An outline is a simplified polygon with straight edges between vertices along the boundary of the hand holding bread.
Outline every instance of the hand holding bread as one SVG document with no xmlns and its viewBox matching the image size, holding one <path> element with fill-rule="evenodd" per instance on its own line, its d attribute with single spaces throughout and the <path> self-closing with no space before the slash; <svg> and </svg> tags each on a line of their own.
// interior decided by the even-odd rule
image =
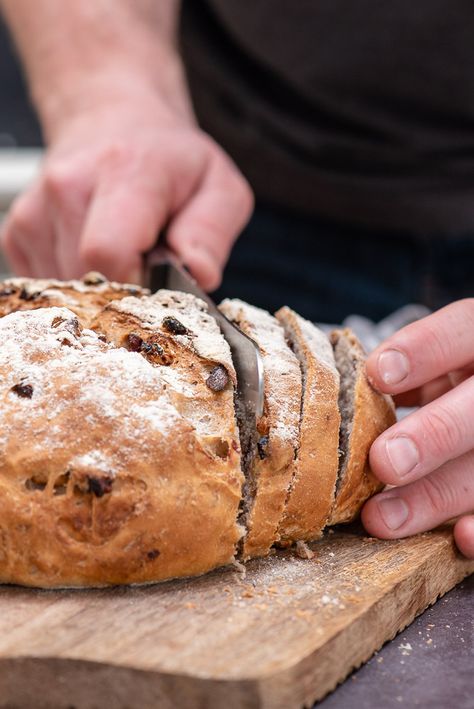
<svg viewBox="0 0 474 709">
<path fill-rule="evenodd" d="M 395 396 L 398 404 L 421 407 L 381 435 L 372 446 L 370 457 L 371 466 L 379 479 L 396 487 L 372 498 L 362 512 L 363 523 L 370 533 L 383 538 L 399 538 L 428 530 L 454 517 L 460 517 L 454 528 L 455 540 L 461 552 L 469 558 L 474 558 L 474 403 L 474 298 L 453 303 L 433 314 L 400 330 L 380 346 L 367 360 L 368 377 L 379 390 Z"/>
</svg>

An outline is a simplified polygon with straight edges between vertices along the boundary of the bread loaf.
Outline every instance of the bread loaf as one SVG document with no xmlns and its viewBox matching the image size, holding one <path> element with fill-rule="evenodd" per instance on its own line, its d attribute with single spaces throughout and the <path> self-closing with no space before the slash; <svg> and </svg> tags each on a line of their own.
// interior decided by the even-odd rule
<svg viewBox="0 0 474 709">
<path fill-rule="evenodd" d="M 318 538 L 331 511 L 330 524 L 351 520 L 367 497 L 380 487 L 367 466 L 368 450 L 375 437 L 395 419 L 391 401 L 370 388 L 364 373 L 364 355 L 356 339 L 348 330 L 332 335 L 337 373 L 326 336 L 285 307 L 275 317 L 240 301 L 225 301 L 221 309 L 258 343 L 265 363 L 265 411 L 258 425 L 257 446 L 241 452 L 234 398 L 236 379 L 229 347 L 204 303 L 191 295 L 163 290 L 152 296 L 138 287 L 107 282 L 100 274 L 90 274 L 81 281 L 62 282 L 12 278 L 0 286 L 0 582 L 48 588 L 144 583 L 203 573 L 218 566 L 267 554 L 273 544 Z M 335 503 L 333 499 L 338 442 L 342 450 Z M 342 417 L 339 438 L 337 397 L 340 376 L 339 404 Z"/>
<path fill-rule="evenodd" d="M 70 309 L 53 307 L 9 314 L 0 319 L 0 383 L 2 403 L 0 414 L 0 581 L 42 587 L 99 586 L 108 584 L 143 583 L 178 576 L 199 574 L 232 561 L 243 530 L 236 524 L 242 484 L 239 449 L 231 400 L 233 371 L 228 348 L 214 321 L 206 321 L 208 346 L 202 355 L 193 340 L 202 343 L 194 327 L 204 316 L 204 304 L 186 295 L 187 316 L 181 319 L 188 332 L 178 335 L 173 321 L 166 326 L 157 307 L 157 322 L 150 322 L 140 300 L 134 298 L 120 312 L 124 316 L 114 331 L 129 347 L 104 342 L 104 334 L 83 328 L 80 320 Z M 217 377 L 218 387 L 208 386 L 214 370 L 224 361 L 229 380 Z M 163 330 L 162 349 L 171 359 L 161 363 L 161 351 L 152 345 Z M 142 348 L 129 334 L 137 330 L 144 335 Z M 219 436 L 213 439 L 218 424 L 209 420 L 219 408 Z M 220 404 L 210 407 L 213 397 Z"/>
</svg>

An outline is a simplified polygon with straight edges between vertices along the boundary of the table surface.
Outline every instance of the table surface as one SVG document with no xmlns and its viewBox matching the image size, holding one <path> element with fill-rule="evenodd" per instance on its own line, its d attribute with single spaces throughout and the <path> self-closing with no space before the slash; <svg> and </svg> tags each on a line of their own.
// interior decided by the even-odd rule
<svg viewBox="0 0 474 709">
<path fill-rule="evenodd" d="M 471 576 L 419 616 L 407 629 L 386 645 L 367 663 L 349 677 L 338 689 L 317 705 L 318 709 L 345 709 L 351 707 L 359 709 L 397 709 L 401 707 L 439 709 L 474 709 L 474 575 Z"/>
</svg>

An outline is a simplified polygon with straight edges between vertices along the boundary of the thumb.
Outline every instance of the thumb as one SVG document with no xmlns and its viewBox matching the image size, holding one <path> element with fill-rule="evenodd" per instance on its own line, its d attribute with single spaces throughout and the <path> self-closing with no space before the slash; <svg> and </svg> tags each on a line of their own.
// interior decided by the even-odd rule
<svg viewBox="0 0 474 709">
<path fill-rule="evenodd" d="M 219 286 L 224 268 L 235 240 L 250 217 L 253 207 L 253 195 L 247 182 L 230 160 L 222 152 L 213 154 L 198 188 L 170 223 L 167 233 L 167 240 L 170 247 L 176 252 L 204 290 L 212 291 Z"/>
</svg>

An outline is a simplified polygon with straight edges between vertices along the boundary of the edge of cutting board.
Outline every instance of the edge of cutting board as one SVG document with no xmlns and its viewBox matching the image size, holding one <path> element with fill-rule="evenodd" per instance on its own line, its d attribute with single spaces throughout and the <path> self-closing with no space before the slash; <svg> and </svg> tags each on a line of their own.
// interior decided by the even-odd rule
<svg viewBox="0 0 474 709">
<path fill-rule="evenodd" d="M 378 566 L 386 549 L 393 559 L 400 557 L 399 569 L 379 580 L 369 602 L 355 605 L 349 623 L 335 623 L 322 639 L 307 642 L 316 615 L 302 621 L 303 613 L 310 613 L 312 592 L 308 592 L 296 606 L 291 606 L 284 597 L 280 611 L 284 630 L 292 612 L 301 621 L 303 646 L 292 658 L 269 665 L 264 673 L 211 676 L 195 671 L 189 674 L 183 666 L 179 669 L 179 650 L 174 671 L 151 660 L 148 668 L 140 668 L 132 653 L 118 662 L 113 661 L 112 647 L 107 660 L 107 646 L 92 661 L 81 655 L 81 649 L 58 656 L 48 655 L 47 621 L 43 618 L 36 631 L 44 633 L 44 653 L 28 653 L 23 640 L 3 651 L 0 644 L 0 708 L 13 709 L 21 707 L 79 709 L 169 708 L 174 707 L 217 709 L 295 709 L 306 706 L 323 697 L 424 610 L 474 570 L 474 562 L 462 558 L 455 550 L 449 530 L 440 530 L 411 540 L 403 540 L 395 545 L 375 542 L 373 559 L 366 539 L 360 539 L 367 560 Z M 146 590 L 129 589 L 139 603 L 146 604 L 155 600 L 157 610 L 163 594 L 174 595 L 174 585 L 184 594 L 181 599 L 196 598 L 196 593 L 205 594 L 210 585 L 219 587 L 221 592 L 229 588 L 229 572 L 217 573 L 196 583 L 170 582 L 167 589 L 161 585 Z M 56 599 L 65 601 L 70 616 L 76 604 L 76 615 L 95 612 L 104 615 L 105 604 L 111 603 L 113 589 L 97 593 L 99 601 L 95 610 L 87 605 L 88 592 L 47 592 L 38 598 L 53 599 L 44 613 L 51 613 Z M 287 563 L 287 552 L 272 559 L 250 562 L 246 582 L 259 577 L 262 568 Z M 244 592 L 233 601 L 238 613 L 242 603 L 255 603 Z M 266 593 L 267 606 L 277 602 L 278 594 Z M 300 567 L 310 575 L 317 572 L 318 564 Z M 268 633 L 272 619 L 263 612 L 262 617 Z M 317 542 L 311 548 L 324 554 L 325 545 Z M 20 589 L 20 593 L 30 594 L 33 602 L 35 592 Z M 222 608 L 232 614 L 233 603 Z M 245 652 L 245 647 L 235 646 L 236 653 Z M 308 622 L 308 633 L 304 634 L 304 622 Z M 121 599 L 127 598 L 127 591 L 122 590 Z M 238 588 L 247 588 L 248 584 L 239 583 Z M 339 542 L 337 533 L 331 543 Z M 280 636 L 282 629 L 275 628 Z M 77 627 L 82 627 L 79 617 Z M 404 554 L 409 547 L 411 554 Z M 249 641 L 258 642 L 258 637 Z"/>
</svg>

